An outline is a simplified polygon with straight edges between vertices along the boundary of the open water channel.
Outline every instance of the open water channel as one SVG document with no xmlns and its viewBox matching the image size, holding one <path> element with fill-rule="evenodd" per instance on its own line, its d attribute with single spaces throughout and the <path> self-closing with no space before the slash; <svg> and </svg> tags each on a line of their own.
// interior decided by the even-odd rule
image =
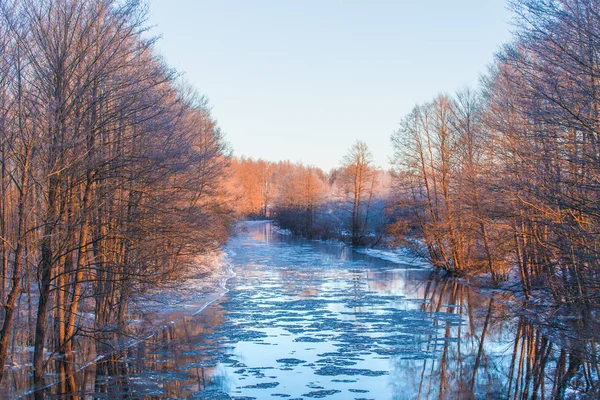
<svg viewBox="0 0 600 400">
<path fill-rule="evenodd" d="M 429 268 L 409 258 L 395 262 L 377 258 L 343 245 L 298 239 L 274 232 L 269 223 L 252 223 L 231 241 L 226 250 L 235 275 L 227 281 L 228 292 L 197 314 L 182 318 L 147 340 L 76 373 L 77 392 L 59 396 L 56 386 L 47 390 L 45 396 L 57 398 L 76 396 L 93 399 L 131 398 L 268 399 L 420 399 L 567 397 L 576 393 L 578 389 L 566 383 L 576 381 L 584 389 L 594 372 L 582 355 L 553 344 L 542 331 L 506 310 L 501 297 L 482 294 L 453 280 L 441 278 Z"/>
</svg>

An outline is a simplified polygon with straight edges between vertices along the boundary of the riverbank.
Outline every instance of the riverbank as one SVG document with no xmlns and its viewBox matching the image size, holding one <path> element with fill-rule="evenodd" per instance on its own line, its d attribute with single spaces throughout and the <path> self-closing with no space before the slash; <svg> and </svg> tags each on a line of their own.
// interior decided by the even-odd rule
<svg viewBox="0 0 600 400">
<path fill-rule="evenodd" d="M 193 313 L 195 309 L 201 307 L 214 296 L 225 290 L 224 284 L 228 278 L 232 276 L 232 270 L 225 253 L 221 251 L 199 257 L 194 268 L 191 268 L 175 280 L 166 282 L 134 297 L 130 313 L 150 316 L 159 314 L 166 314 L 177 311 L 186 310 Z"/>
<path fill-rule="evenodd" d="M 135 295 L 131 300 L 127 321 L 126 332 L 105 333 L 102 337 L 83 336 L 76 339 L 74 355 L 71 366 L 73 374 L 85 375 L 87 370 L 114 358 L 120 358 L 124 352 L 146 341 L 185 318 L 194 316 L 219 299 L 227 292 L 226 281 L 235 275 L 225 252 L 219 251 L 198 258 L 194 266 L 189 268 L 175 281 L 168 282 Z M 6 367 L 12 372 L 0 387 L 0 399 L 27 398 L 35 392 L 27 389 L 31 365 L 32 348 L 24 348 L 17 351 Z M 64 382 L 69 377 L 57 372 L 53 368 L 46 376 L 46 386 L 40 390 L 48 390 Z M 93 321 L 93 314 L 87 313 L 85 317 Z M 55 356 L 55 360 L 60 361 L 60 357 Z M 94 332 L 96 336 L 102 333 Z"/>
<path fill-rule="evenodd" d="M 120 348 L 132 346 L 154 335 L 164 328 L 180 319 L 197 314 L 227 293 L 226 281 L 235 275 L 227 257 L 223 250 L 199 257 L 195 267 L 185 271 L 183 275 L 176 280 L 164 283 L 158 287 L 154 287 L 146 292 L 138 294 L 133 300 L 130 309 L 130 315 L 128 331 L 132 338 L 119 346 Z"/>
</svg>

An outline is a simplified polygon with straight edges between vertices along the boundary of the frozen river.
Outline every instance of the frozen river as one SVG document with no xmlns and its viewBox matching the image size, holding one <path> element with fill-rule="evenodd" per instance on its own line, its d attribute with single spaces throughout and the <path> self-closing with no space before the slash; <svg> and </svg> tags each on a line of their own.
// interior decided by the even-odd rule
<svg viewBox="0 0 600 400">
<path fill-rule="evenodd" d="M 549 398 L 554 394 L 564 394 L 564 377 L 556 372 L 568 370 L 567 359 L 572 356 L 546 339 L 538 330 L 506 312 L 496 301 L 452 280 L 443 280 L 426 267 L 408 258 L 401 262 L 388 261 L 365 254 L 343 245 L 297 239 L 273 232 L 268 223 L 250 223 L 226 248 L 235 276 L 227 281 L 228 292 L 197 315 L 184 317 L 150 339 L 79 374 L 80 396 L 95 398 L 303 399 L 318 398 L 338 399 L 495 398 L 542 396 Z"/>
</svg>

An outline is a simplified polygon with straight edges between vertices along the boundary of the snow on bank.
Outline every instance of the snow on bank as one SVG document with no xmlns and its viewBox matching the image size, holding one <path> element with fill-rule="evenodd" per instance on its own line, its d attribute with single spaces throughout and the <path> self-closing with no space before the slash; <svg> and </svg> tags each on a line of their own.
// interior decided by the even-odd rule
<svg viewBox="0 0 600 400">
<path fill-rule="evenodd" d="M 226 287 L 227 280 L 235 276 L 233 268 L 224 252 L 222 251 L 198 259 L 198 267 L 187 278 L 161 288 L 156 288 L 140 296 L 135 302 L 135 308 L 138 312 L 142 312 L 150 318 L 150 324 L 144 326 L 140 333 L 121 345 L 118 350 L 130 348 L 151 338 L 169 326 L 184 318 L 196 315 L 222 297 L 229 291 Z M 104 354 L 99 356 L 86 366 L 88 366 L 105 358 L 109 355 Z M 134 324 L 140 321 L 132 320 Z"/>
<path fill-rule="evenodd" d="M 199 314 L 207 307 L 225 295 L 228 291 L 226 284 L 229 279 L 236 276 L 225 252 L 221 251 L 198 259 L 198 267 L 192 271 L 187 277 L 169 285 L 154 289 L 140 296 L 135 302 L 135 311 L 131 313 L 145 319 L 138 335 L 123 345 L 121 348 L 129 348 L 149 339 L 170 325 L 184 318 Z M 142 320 L 131 320 L 135 324 L 142 324 Z"/>
<path fill-rule="evenodd" d="M 259 225 L 267 223 L 271 223 L 274 221 L 272 220 L 267 219 L 263 220 L 242 220 L 238 222 L 238 226 L 244 226 L 242 225 L 252 226 Z"/>
<path fill-rule="evenodd" d="M 415 254 L 409 248 L 400 248 L 389 250 L 362 248 L 355 248 L 354 250 L 360 253 L 368 255 L 377 258 L 403 265 L 415 268 L 432 268 L 432 265 Z"/>
<path fill-rule="evenodd" d="M 271 231 L 281 235 L 285 235 L 287 236 L 292 235 L 292 234 L 291 230 L 287 229 L 283 229 L 275 225 L 271 225 Z"/>
<path fill-rule="evenodd" d="M 158 314 L 164 314 L 183 309 L 198 308 L 203 306 L 205 302 L 215 294 L 224 290 L 225 281 L 232 275 L 232 270 L 225 252 L 220 251 L 200 257 L 196 260 L 196 266 L 185 273 L 178 279 L 172 282 L 165 283 L 146 292 L 138 295 L 133 300 L 131 308 L 133 314 L 150 314 L 154 317 Z"/>
</svg>

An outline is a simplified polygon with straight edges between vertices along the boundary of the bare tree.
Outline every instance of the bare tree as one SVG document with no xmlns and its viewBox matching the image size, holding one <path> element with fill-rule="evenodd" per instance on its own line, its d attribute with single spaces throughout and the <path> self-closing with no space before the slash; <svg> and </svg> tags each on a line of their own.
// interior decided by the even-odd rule
<svg viewBox="0 0 600 400">
<path fill-rule="evenodd" d="M 375 176 L 372 164 L 372 156 L 367 146 L 364 142 L 358 141 L 348 150 L 342 161 L 342 168 L 340 177 L 343 190 L 350 199 L 352 206 L 350 221 L 351 239 L 353 245 L 360 245 L 367 231 L 368 225 L 368 210 L 373 193 Z"/>
</svg>

